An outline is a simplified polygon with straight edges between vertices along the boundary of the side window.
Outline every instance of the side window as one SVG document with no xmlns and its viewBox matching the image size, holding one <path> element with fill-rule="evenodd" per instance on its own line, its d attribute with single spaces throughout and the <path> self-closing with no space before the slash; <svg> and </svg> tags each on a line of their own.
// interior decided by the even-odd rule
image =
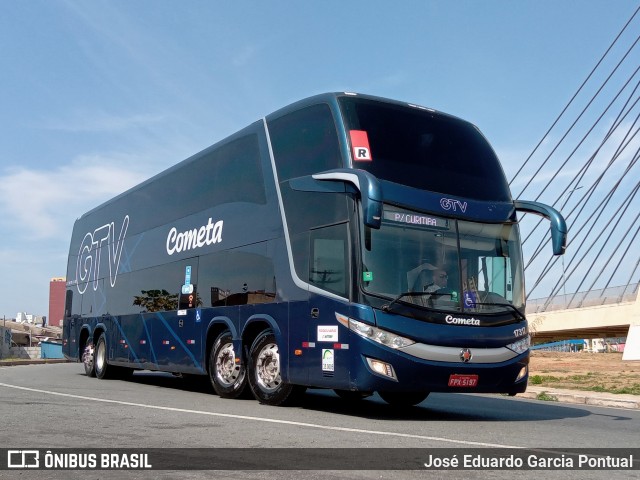
<svg viewBox="0 0 640 480">
<path fill-rule="evenodd" d="M 192 258 L 132 272 L 124 276 L 122 285 L 120 285 L 120 277 L 115 288 L 122 287 L 122 292 L 120 293 L 114 289 L 111 296 L 110 303 L 114 312 L 120 310 L 119 314 L 126 313 L 147 313 L 163 311 L 177 310 L 180 306 L 182 288 L 189 275 L 189 284 L 192 288 L 191 293 L 195 297 L 190 305 L 182 305 L 182 308 L 192 308 L 202 305 L 201 295 L 194 280 L 197 279 L 198 261 L 197 257 Z M 188 268 L 190 273 L 186 274 Z"/>
<path fill-rule="evenodd" d="M 198 280 L 202 293 L 203 306 L 224 306 L 267 303 L 275 301 L 275 276 L 273 262 L 266 254 L 266 244 L 256 244 L 220 253 L 216 253 L 200 257 L 200 275 Z"/>
<path fill-rule="evenodd" d="M 76 315 L 80 313 L 79 302 L 80 304 L 81 297 L 77 295 L 76 305 L 74 305 L 74 290 L 71 288 L 67 288 L 65 296 L 65 303 L 64 318 L 66 319 L 72 316 L 72 315 Z"/>
<path fill-rule="evenodd" d="M 248 202 L 258 204 L 266 204 L 266 196 L 257 135 L 251 134 L 199 153 L 191 163 L 167 174 L 135 191 L 132 196 L 122 201 L 131 205 L 132 215 L 139 219 L 136 226 L 141 229 L 148 229 L 152 227 L 216 205 L 237 202 Z"/>
<path fill-rule="evenodd" d="M 348 244 L 348 225 L 344 223 L 323 228 L 315 229 L 310 232 L 309 283 L 328 291 L 348 298 L 348 286 L 350 286 Z"/>
<path fill-rule="evenodd" d="M 341 167 L 342 163 L 337 134 L 334 121 L 328 104 L 319 104 L 286 115 L 269 122 L 269 129 L 279 180 L 281 182 L 294 178 L 327 170 Z"/>
<path fill-rule="evenodd" d="M 203 182 L 203 194 L 207 192 L 212 196 L 211 203 L 218 204 L 233 202 L 247 202 L 259 204 L 266 204 L 266 198 L 257 135 L 250 135 L 224 145 L 202 159 L 201 170 L 197 167 L 195 174 L 204 176 L 197 182 Z"/>
</svg>

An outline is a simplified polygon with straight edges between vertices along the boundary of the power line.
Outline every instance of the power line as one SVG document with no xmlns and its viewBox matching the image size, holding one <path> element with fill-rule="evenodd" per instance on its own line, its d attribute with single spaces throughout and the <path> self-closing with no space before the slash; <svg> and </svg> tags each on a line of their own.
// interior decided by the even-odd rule
<svg viewBox="0 0 640 480">
<path fill-rule="evenodd" d="M 640 229 L 635 229 L 640 213 L 628 224 L 628 215 L 638 212 L 636 196 L 640 183 L 628 190 L 628 179 L 640 177 L 637 167 L 640 156 L 640 114 L 637 109 L 640 104 L 640 81 L 636 79 L 640 69 L 636 60 L 640 36 L 626 36 L 628 43 L 623 46 L 623 36 L 640 10 L 639 6 L 628 20 L 559 115 L 509 182 L 511 186 L 520 178 L 526 179 L 519 195 L 537 184 L 541 184 L 536 192 L 535 201 L 554 191 L 555 201 L 550 203 L 563 211 L 569 204 L 574 206 L 564 214 L 569 224 L 569 253 L 571 257 L 566 268 L 563 261 L 563 274 L 560 280 L 554 279 L 549 298 L 545 306 L 570 282 L 579 284 L 574 293 L 587 284 L 591 290 L 601 282 L 606 282 L 605 289 L 617 278 L 628 273 L 634 262 L 626 258 L 637 251 L 632 248 Z M 538 231 L 542 223 L 539 219 L 530 230 L 527 224 L 523 224 L 523 243 L 527 259 L 525 271 L 536 270 L 537 278 L 527 296 L 543 285 L 546 289 L 559 257 L 549 258 L 540 271 L 539 255 L 549 242 L 548 235 L 542 237 Z M 585 104 L 558 140 L 525 178 L 524 169 L 534 161 L 535 156 L 572 106 L 577 104 L 581 96 L 587 96 Z M 594 87 L 594 94 L 587 93 L 587 87 L 608 58 L 614 56 L 614 48 L 621 53 L 619 59 L 610 63 L 612 68 L 604 73 L 602 82 Z M 577 164 L 578 153 L 591 143 L 600 125 L 606 121 L 609 125 L 585 161 Z M 594 121 L 567 147 L 572 137 L 577 137 L 580 122 L 598 104 L 603 104 Z M 625 291 L 640 266 L 640 257 L 629 274 Z M 544 170 L 552 163 L 556 165 L 553 172 L 547 175 Z M 596 267 L 584 272 L 584 265 L 587 261 Z M 525 246 L 535 238 L 537 244 L 533 248 Z M 621 78 L 625 70 L 631 73 Z M 558 158 L 562 150 L 568 151 Z M 582 194 L 574 193 L 583 188 Z"/>
<path fill-rule="evenodd" d="M 639 6 L 631 17 L 626 23 L 589 74 L 555 120 L 551 126 L 543 136 L 525 161 L 512 178 L 509 185 L 516 179 L 541 145 L 573 102 L 596 71 L 632 21 L 640 10 Z M 519 193 L 523 193 L 523 190 Z"/>
</svg>

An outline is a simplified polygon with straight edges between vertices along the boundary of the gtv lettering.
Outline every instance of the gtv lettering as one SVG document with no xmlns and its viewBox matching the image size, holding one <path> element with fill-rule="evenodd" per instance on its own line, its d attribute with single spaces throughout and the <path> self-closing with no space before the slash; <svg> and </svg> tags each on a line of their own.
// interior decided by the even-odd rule
<svg viewBox="0 0 640 480">
<path fill-rule="evenodd" d="M 98 280 L 100 277 L 100 269 L 103 245 L 106 243 L 108 254 L 109 272 L 111 287 L 115 286 L 121 256 L 125 238 L 129 223 L 129 217 L 127 214 L 123 219 L 118 238 L 116 243 L 115 222 L 109 223 L 97 228 L 92 232 L 88 232 L 84 237 L 79 249 L 76 273 L 76 283 L 78 291 L 81 295 L 85 292 L 92 278 L 94 291 L 98 289 Z"/>
<path fill-rule="evenodd" d="M 440 200 L 440 204 L 443 209 L 448 211 L 451 210 L 455 212 L 459 210 L 463 213 L 465 213 L 468 205 L 467 202 L 463 202 L 453 199 L 443 198 Z"/>
</svg>

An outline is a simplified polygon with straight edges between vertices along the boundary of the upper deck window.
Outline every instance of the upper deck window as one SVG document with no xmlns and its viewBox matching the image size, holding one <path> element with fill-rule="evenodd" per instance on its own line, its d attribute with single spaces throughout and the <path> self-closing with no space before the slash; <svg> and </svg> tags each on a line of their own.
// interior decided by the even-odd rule
<svg viewBox="0 0 640 480">
<path fill-rule="evenodd" d="M 325 104 L 318 104 L 288 114 L 269 122 L 269 130 L 277 168 L 279 182 L 302 176 L 316 173 L 343 166 L 339 146 L 335 124 L 329 106 Z"/>
<path fill-rule="evenodd" d="M 457 118 L 424 109 L 354 97 L 341 97 L 340 102 L 347 130 L 354 131 L 361 136 L 366 132 L 369 158 L 359 161 L 353 158 L 353 167 L 369 171 L 378 178 L 426 190 L 480 200 L 499 201 L 511 201 L 510 192 L 500 164 L 492 148 L 475 126 Z"/>
</svg>

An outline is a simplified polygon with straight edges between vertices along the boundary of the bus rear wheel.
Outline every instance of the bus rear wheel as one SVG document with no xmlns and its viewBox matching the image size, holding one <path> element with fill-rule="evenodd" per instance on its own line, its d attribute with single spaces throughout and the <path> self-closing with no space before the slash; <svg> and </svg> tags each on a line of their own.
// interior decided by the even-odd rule
<svg viewBox="0 0 640 480">
<path fill-rule="evenodd" d="M 87 341 L 86 345 L 85 345 L 82 357 L 82 361 L 84 365 L 85 374 L 89 377 L 96 377 L 95 368 L 94 346 L 92 341 Z"/>
<path fill-rule="evenodd" d="M 105 332 L 102 332 L 96 344 L 94 354 L 94 364 L 95 374 L 97 378 L 102 379 L 106 379 L 111 377 L 111 371 L 112 369 L 107 362 L 107 343 L 106 336 Z"/>
<path fill-rule="evenodd" d="M 256 399 L 261 403 L 275 406 L 293 402 L 305 391 L 304 387 L 295 386 L 283 381 L 281 374 L 279 350 L 274 334 L 269 329 L 261 333 L 254 341 L 250 350 L 249 373 L 249 384 Z"/>
<path fill-rule="evenodd" d="M 246 375 L 246 371 L 242 363 L 237 363 L 231 333 L 228 331 L 223 331 L 217 338 L 210 352 L 208 370 L 211 383 L 216 393 L 223 398 L 236 398 L 242 395 L 246 387 L 247 382 Z"/>
<path fill-rule="evenodd" d="M 426 399 L 430 392 L 416 391 L 418 392 L 400 392 L 380 391 L 378 393 L 383 400 L 389 404 L 396 407 L 408 407 L 417 405 Z"/>
<path fill-rule="evenodd" d="M 107 340 L 106 333 L 102 332 L 95 346 L 93 357 L 93 367 L 95 371 L 95 376 L 99 379 L 129 379 L 133 373 L 134 369 L 130 367 L 122 367 L 108 364 L 107 359 Z"/>
</svg>

